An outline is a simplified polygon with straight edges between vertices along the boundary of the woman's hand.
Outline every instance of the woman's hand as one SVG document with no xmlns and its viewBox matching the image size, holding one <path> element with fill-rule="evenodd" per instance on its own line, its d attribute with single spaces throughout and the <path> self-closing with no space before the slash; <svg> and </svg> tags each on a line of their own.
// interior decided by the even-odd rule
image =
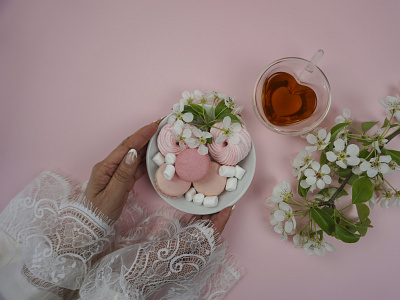
<svg viewBox="0 0 400 300">
<path fill-rule="evenodd" d="M 127 138 L 114 150 L 108 156 L 108 157 L 94 166 L 85 193 L 86 198 L 93 203 L 96 208 L 97 208 L 111 219 L 116 220 L 119 218 L 129 194 L 133 187 L 135 182 L 144 174 L 146 169 L 145 160 L 147 143 L 157 130 L 159 122 L 154 122 L 140 129 L 132 135 Z"/>
<path fill-rule="evenodd" d="M 193 221 L 196 220 L 210 220 L 213 224 L 218 234 L 221 234 L 225 227 L 229 219 L 232 214 L 235 207 L 236 206 L 229 206 L 217 213 L 209 215 L 202 215 L 193 216 L 191 220 Z"/>
</svg>

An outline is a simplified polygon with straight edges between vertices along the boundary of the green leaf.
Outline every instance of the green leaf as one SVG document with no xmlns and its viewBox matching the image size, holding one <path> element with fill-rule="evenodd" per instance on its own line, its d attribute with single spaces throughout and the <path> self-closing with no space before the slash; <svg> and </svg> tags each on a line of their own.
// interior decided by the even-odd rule
<svg viewBox="0 0 400 300">
<path fill-rule="evenodd" d="M 332 217 L 334 213 L 334 209 L 330 207 L 326 206 L 325 206 L 321 209 L 324 211 L 330 215 L 328 216 L 331 216 Z"/>
<path fill-rule="evenodd" d="M 390 121 L 386 118 L 385 118 L 383 126 L 380 128 L 385 128 L 390 125 Z"/>
<path fill-rule="evenodd" d="M 393 161 L 394 160 L 399 166 L 400 164 L 400 151 L 392 150 L 385 149 L 388 156 L 389 155 L 390 155 Z"/>
<path fill-rule="evenodd" d="M 226 104 L 225 106 L 225 101 L 221 100 L 215 108 L 215 116 L 218 117 L 221 112 L 225 109 L 227 109 Z"/>
<path fill-rule="evenodd" d="M 339 176 L 344 178 L 348 176 L 351 173 L 352 169 L 352 168 L 343 169 L 341 167 L 337 173 Z"/>
<path fill-rule="evenodd" d="M 224 111 L 218 116 L 220 117 L 216 118 L 217 121 L 221 121 L 222 122 L 225 117 L 228 116 L 231 118 L 231 122 L 241 123 L 240 122 L 240 121 L 237 117 L 237 116 L 230 113 L 230 109 L 228 109 Z"/>
<path fill-rule="evenodd" d="M 335 229 L 335 223 L 330 215 L 325 211 L 321 209 L 317 208 L 311 208 L 311 214 L 312 218 L 319 227 L 325 232 L 329 235 L 333 235 L 332 234 Z"/>
<path fill-rule="evenodd" d="M 367 202 L 369 200 L 370 200 L 373 194 L 373 186 L 371 180 L 367 177 L 362 177 L 358 179 L 353 183 L 352 192 L 352 203 L 355 204 Z"/>
<path fill-rule="evenodd" d="M 366 220 L 360 223 L 357 227 L 357 229 L 361 236 L 365 236 L 367 232 L 368 228 L 374 227 L 369 224 L 371 224 L 371 220 L 367 218 Z"/>
<path fill-rule="evenodd" d="M 321 154 L 320 159 L 320 164 L 323 165 L 327 163 L 328 163 L 328 161 L 326 156 L 326 152 L 324 150 Z"/>
<path fill-rule="evenodd" d="M 360 237 L 357 235 L 351 232 L 347 229 L 343 227 L 338 224 L 335 224 L 335 231 L 337 238 L 346 243 L 354 243 L 358 241 Z"/>
<path fill-rule="evenodd" d="M 361 150 L 359 154 L 359 158 L 364 158 L 364 159 L 371 153 L 366 149 L 362 150 Z"/>
<path fill-rule="evenodd" d="M 369 207 L 365 204 L 359 203 L 360 204 L 356 204 L 357 211 L 359 218 L 361 222 L 365 221 L 368 217 L 370 213 L 370 211 Z"/>
<path fill-rule="evenodd" d="M 309 188 L 305 188 L 301 187 L 300 183 L 301 181 L 306 179 L 306 176 L 302 175 L 304 176 L 299 180 L 298 185 L 298 193 L 301 197 L 305 199 L 308 192 L 310 188 L 309 186 Z"/>
<path fill-rule="evenodd" d="M 191 107 L 192 106 L 186 105 L 184 107 L 183 113 L 185 113 L 189 112 L 193 114 L 195 116 L 199 116 L 198 112 Z"/>
<path fill-rule="evenodd" d="M 377 121 L 375 122 L 365 122 L 361 123 L 361 127 L 363 132 L 365 133 L 369 130 L 375 125 L 379 122 Z"/>
<path fill-rule="evenodd" d="M 203 116 L 207 113 L 206 112 L 204 108 L 205 107 L 199 106 L 201 105 L 191 103 L 190 106 L 192 109 L 198 113 L 198 115 Z"/>
<path fill-rule="evenodd" d="M 341 130 L 345 127 L 350 124 L 350 122 L 346 122 L 344 123 L 340 123 L 336 125 L 330 130 L 331 136 L 329 147 L 330 150 L 334 149 L 333 148 L 333 144 L 335 140 L 336 137 Z"/>
</svg>

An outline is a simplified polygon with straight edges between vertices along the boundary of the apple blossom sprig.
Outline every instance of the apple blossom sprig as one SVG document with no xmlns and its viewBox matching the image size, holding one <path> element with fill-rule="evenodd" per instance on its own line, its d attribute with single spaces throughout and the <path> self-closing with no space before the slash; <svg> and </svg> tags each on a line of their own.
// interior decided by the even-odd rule
<svg viewBox="0 0 400 300">
<path fill-rule="evenodd" d="M 198 90 L 193 91 L 195 92 L 183 91 L 181 100 L 177 103 L 173 105 L 173 112 L 168 119 L 168 123 L 174 125 L 174 136 L 178 143 L 183 147 L 197 148 L 200 155 L 206 155 L 208 152 L 207 144 L 212 143 L 212 135 L 209 129 L 215 128 L 224 132 L 219 136 L 215 142 L 220 143 L 227 142 L 235 144 L 239 143 L 239 138 L 237 134 L 241 129 L 244 123 L 241 116 L 244 107 L 238 105 L 235 98 L 231 98 L 224 94 L 212 91 L 208 91 L 204 94 Z M 190 137 L 188 134 L 190 129 L 184 129 L 188 124 L 193 127 L 190 132 Z M 222 121 L 222 128 L 214 125 Z"/>
<path fill-rule="evenodd" d="M 351 112 L 347 108 L 343 110 L 343 115 L 336 117 L 334 125 L 328 132 L 326 128 L 319 128 L 315 129 L 304 137 L 310 145 L 301 150 L 297 156 L 291 160 L 293 175 L 298 181 L 296 194 L 288 181 L 281 181 L 274 188 L 271 196 L 268 201 L 270 212 L 270 224 L 274 227 L 274 231 L 280 234 L 282 240 L 288 240 L 288 236 L 293 236 L 293 242 L 297 248 L 303 248 L 306 254 L 325 255 L 326 251 L 334 251 L 334 247 L 324 239 L 327 235 L 347 243 L 354 243 L 367 234 L 368 228 L 372 227 L 369 217 L 370 211 L 378 203 L 384 208 L 390 208 L 395 202 L 400 209 L 400 190 L 394 187 L 385 176 L 400 170 L 400 151 L 392 150 L 387 147 L 389 142 L 400 133 L 400 96 L 394 97 L 390 96 L 378 101 L 383 105 L 388 116 L 380 127 L 378 121 L 361 123 L 360 129 L 354 126 Z M 350 207 L 356 207 L 357 217 L 350 217 L 347 212 Z M 374 133 L 370 133 L 374 127 L 379 127 Z"/>
</svg>

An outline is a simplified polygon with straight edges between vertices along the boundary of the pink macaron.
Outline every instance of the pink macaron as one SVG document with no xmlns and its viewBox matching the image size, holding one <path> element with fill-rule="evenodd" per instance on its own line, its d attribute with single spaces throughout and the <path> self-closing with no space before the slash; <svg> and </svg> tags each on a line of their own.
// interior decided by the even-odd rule
<svg viewBox="0 0 400 300">
<path fill-rule="evenodd" d="M 175 163 L 175 167 L 177 175 L 183 180 L 190 182 L 194 182 L 199 181 L 205 177 L 209 173 L 211 162 L 209 155 L 202 155 L 198 153 L 197 149 L 192 149 L 188 148 L 183 151 L 177 155 Z"/>
<path fill-rule="evenodd" d="M 168 164 L 164 164 L 160 166 L 156 172 L 155 177 L 155 185 L 159 193 L 164 196 L 168 198 L 176 198 L 181 196 L 189 190 L 191 186 L 191 182 L 183 181 L 176 173 L 171 180 L 167 180 L 164 176 L 163 173 L 167 165 Z"/>
<path fill-rule="evenodd" d="M 193 182 L 193 186 L 198 193 L 202 193 L 206 196 L 217 196 L 223 192 L 226 186 L 227 178 L 219 175 L 219 171 L 220 165 L 216 162 L 212 161 L 211 164 L 210 169 L 208 173 L 201 181 Z"/>
</svg>

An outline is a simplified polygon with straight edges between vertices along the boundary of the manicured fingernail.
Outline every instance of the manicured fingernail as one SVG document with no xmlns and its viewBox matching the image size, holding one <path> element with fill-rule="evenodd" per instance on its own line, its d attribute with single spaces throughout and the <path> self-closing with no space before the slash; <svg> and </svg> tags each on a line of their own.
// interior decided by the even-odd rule
<svg viewBox="0 0 400 300">
<path fill-rule="evenodd" d="M 160 124 L 161 121 L 165 118 L 167 117 L 165 116 L 155 121 L 152 122 L 155 123 Z"/>
<path fill-rule="evenodd" d="M 235 208 L 235 205 L 233 205 L 230 212 L 230 214 L 231 216 Z"/>
<path fill-rule="evenodd" d="M 130 149 L 128 153 L 125 160 L 126 164 L 131 165 L 133 165 L 134 164 L 138 154 L 137 155 L 137 151 L 134 149 Z"/>
</svg>

